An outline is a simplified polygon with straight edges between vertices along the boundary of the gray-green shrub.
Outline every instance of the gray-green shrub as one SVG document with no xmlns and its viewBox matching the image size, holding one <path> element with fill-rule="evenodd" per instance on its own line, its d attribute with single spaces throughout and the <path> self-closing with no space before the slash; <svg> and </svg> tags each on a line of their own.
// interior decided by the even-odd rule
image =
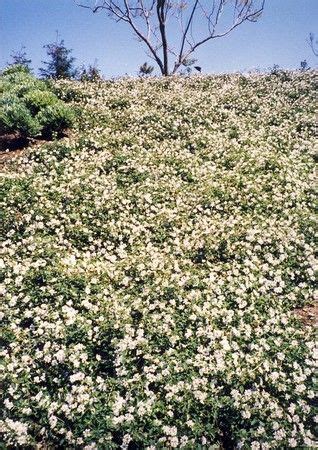
<svg viewBox="0 0 318 450">
<path fill-rule="evenodd" d="M 12 133 L 16 133 L 24 137 L 33 137 L 40 136 L 46 138 L 51 138 L 54 132 L 61 136 L 65 130 L 73 125 L 75 120 L 75 114 L 71 106 L 66 104 L 53 92 L 50 84 L 36 78 L 24 67 L 20 65 L 16 65 L 5 69 L 0 75 L 0 134 Z"/>
</svg>

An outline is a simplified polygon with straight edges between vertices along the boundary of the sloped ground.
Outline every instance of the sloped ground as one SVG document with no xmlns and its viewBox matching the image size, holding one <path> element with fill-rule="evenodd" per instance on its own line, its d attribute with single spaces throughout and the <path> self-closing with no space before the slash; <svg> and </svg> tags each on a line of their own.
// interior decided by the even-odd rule
<svg viewBox="0 0 318 450">
<path fill-rule="evenodd" d="M 80 127 L 72 138 L 31 151 L 3 173 L 5 232 L 3 266 L 4 380 L 4 404 L 2 426 L 5 446 L 101 449 L 122 448 L 234 448 L 255 449 L 315 447 L 313 436 L 314 422 L 313 385 L 315 346 L 310 326 L 304 328 L 293 312 L 312 300 L 314 284 L 314 255 L 313 178 L 315 142 L 314 90 L 318 87 L 316 72 L 243 77 L 239 75 L 165 80 L 128 80 L 95 84 L 60 83 L 57 88 L 62 96 L 82 105 L 83 111 Z"/>
</svg>

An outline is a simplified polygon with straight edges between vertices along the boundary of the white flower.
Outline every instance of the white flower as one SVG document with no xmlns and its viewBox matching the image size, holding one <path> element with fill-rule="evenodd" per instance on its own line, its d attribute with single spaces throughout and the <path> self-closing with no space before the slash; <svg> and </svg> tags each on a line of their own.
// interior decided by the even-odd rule
<svg viewBox="0 0 318 450">
<path fill-rule="evenodd" d="M 56 359 L 60 362 L 63 362 L 65 359 L 65 355 L 66 357 L 64 350 L 61 350 L 57 351 L 55 355 Z"/>
<path fill-rule="evenodd" d="M 53 415 L 49 417 L 49 422 L 52 429 L 54 429 L 56 427 L 57 421 L 57 417 Z"/>
<path fill-rule="evenodd" d="M 5 408 L 12 409 L 14 405 L 10 400 L 6 398 L 4 401 L 4 405 L 7 407 Z"/>
<path fill-rule="evenodd" d="M 250 411 L 248 411 L 244 410 L 242 413 L 242 417 L 246 419 L 248 419 L 252 416 L 251 415 Z"/>
<path fill-rule="evenodd" d="M 171 439 L 170 437 L 169 443 L 170 441 L 170 446 L 173 448 L 177 448 L 179 444 L 179 439 L 176 437 L 172 437 Z"/>
<path fill-rule="evenodd" d="M 297 440 L 293 438 L 292 438 L 288 440 L 288 443 L 291 448 L 293 448 L 297 446 Z"/>
<path fill-rule="evenodd" d="M 70 377 L 70 381 L 71 383 L 75 383 L 77 381 L 82 381 L 85 377 L 84 373 L 80 372 L 78 372 L 76 373 L 71 375 Z"/>
<path fill-rule="evenodd" d="M 66 265 L 71 266 L 75 266 L 76 264 L 76 257 L 73 253 L 72 255 L 70 255 L 62 259 L 62 262 Z"/>
</svg>

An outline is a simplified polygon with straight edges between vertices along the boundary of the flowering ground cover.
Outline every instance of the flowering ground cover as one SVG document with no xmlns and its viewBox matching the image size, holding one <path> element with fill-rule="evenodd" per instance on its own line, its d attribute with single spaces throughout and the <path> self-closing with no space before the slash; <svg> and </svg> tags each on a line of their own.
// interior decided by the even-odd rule
<svg viewBox="0 0 318 450">
<path fill-rule="evenodd" d="M 262 75 L 133 80 L 93 83 L 59 82 L 55 85 L 59 96 L 83 108 L 76 133 L 67 139 L 38 147 L 7 167 L 3 174 L 3 288 L 2 319 L 4 403 L 1 424 L 5 448 L 157 449 L 162 448 L 207 449 L 273 449 L 314 447 L 314 373 L 317 351 L 311 329 L 303 326 L 292 311 L 312 301 L 314 286 L 314 176 L 315 128 L 314 93 L 317 86 L 317 72 Z"/>
</svg>

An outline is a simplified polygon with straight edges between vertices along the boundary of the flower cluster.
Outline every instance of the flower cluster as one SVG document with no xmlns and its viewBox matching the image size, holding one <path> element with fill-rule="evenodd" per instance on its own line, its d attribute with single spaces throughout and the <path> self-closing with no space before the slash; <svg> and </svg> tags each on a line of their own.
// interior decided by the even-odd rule
<svg viewBox="0 0 318 450">
<path fill-rule="evenodd" d="M 0 425 L 5 446 L 125 449 L 132 448 L 214 448 L 271 449 L 315 447 L 313 433 L 315 417 L 313 381 L 318 352 L 310 329 L 302 325 L 292 311 L 313 299 L 315 264 L 313 237 L 315 122 L 314 93 L 318 75 L 313 71 L 271 75 L 227 76 L 135 80 L 129 79 L 99 83 L 56 82 L 56 92 L 82 107 L 80 126 L 69 139 L 38 147 L 12 163 L 3 174 L 4 235 L 1 265 L 2 276 L 3 368 L 4 400 Z"/>
</svg>

